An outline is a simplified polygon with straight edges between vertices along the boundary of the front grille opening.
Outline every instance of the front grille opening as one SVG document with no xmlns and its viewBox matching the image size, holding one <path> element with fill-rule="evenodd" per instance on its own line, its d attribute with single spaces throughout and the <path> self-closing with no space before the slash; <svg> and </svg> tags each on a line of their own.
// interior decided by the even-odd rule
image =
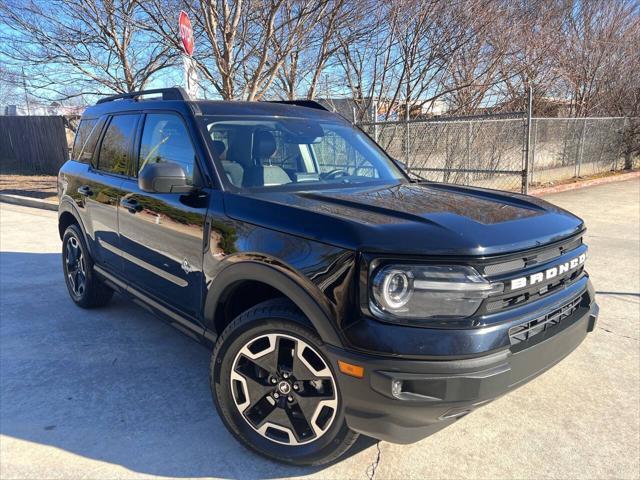
<svg viewBox="0 0 640 480">
<path fill-rule="evenodd" d="M 531 291 L 514 293 L 512 296 L 489 302 L 486 307 L 487 313 L 492 313 L 504 310 L 539 299 L 557 290 L 561 289 L 570 285 L 583 274 L 584 267 L 580 267 L 568 276 L 557 280 L 541 284 L 536 290 Z"/>
<path fill-rule="evenodd" d="M 510 342 L 512 346 L 528 340 L 537 335 L 558 324 L 571 315 L 578 309 L 582 300 L 582 295 L 568 303 L 546 314 L 528 322 L 511 328 L 509 331 Z"/>
<path fill-rule="evenodd" d="M 525 260 L 522 258 L 511 260 L 511 261 L 495 264 L 488 265 L 484 267 L 484 271 L 485 275 L 490 276 L 498 275 L 504 273 L 511 272 L 523 269 L 525 266 Z"/>
<path fill-rule="evenodd" d="M 565 243 L 544 249 L 533 254 L 524 253 L 521 257 L 497 263 L 494 263 L 484 266 L 482 270 L 485 275 L 489 276 L 493 276 L 511 272 L 515 272 L 529 267 L 547 262 L 579 247 L 582 243 L 582 236 L 565 242 Z"/>
</svg>

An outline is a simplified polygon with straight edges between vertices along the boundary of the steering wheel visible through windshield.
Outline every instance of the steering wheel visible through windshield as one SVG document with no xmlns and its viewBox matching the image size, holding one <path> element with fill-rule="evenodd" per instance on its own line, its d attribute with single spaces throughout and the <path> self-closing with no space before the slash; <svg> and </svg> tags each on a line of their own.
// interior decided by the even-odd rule
<svg viewBox="0 0 640 480">
<path fill-rule="evenodd" d="M 338 186 L 349 184 L 395 184 L 407 180 L 402 172 L 365 134 L 346 123 L 337 121 L 318 121 L 306 118 L 232 117 L 203 117 L 215 163 L 230 185 L 240 189 L 271 189 L 277 187 L 292 190 Z"/>
</svg>

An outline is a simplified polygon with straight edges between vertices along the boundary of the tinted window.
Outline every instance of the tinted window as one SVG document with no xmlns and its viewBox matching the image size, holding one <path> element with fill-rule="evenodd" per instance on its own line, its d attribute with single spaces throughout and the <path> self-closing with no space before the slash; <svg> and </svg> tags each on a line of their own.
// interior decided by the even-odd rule
<svg viewBox="0 0 640 480">
<path fill-rule="evenodd" d="M 113 117 L 103 138 L 99 158 L 98 169 L 107 172 L 125 175 L 130 174 L 130 149 L 131 139 L 135 132 L 137 115 L 119 115 Z"/>
<path fill-rule="evenodd" d="M 77 130 L 73 147 L 71 158 L 80 161 L 86 161 L 91 158 L 95 144 L 96 136 L 94 134 L 93 145 L 89 145 L 88 141 L 98 122 L 98 119 L 85 119 L 80 122 Z"/>
<path fill-rule="evenodd" d="M 105 118 L 100 118 L 96 123 L 94 127 L 89 134 L 88 138 L 81 150 L 78 160 L 84 163 L 91 163 L 96 147 L 97 146 L 102 128 L 106 120 Z"/>
<path fill-rule="evenodd" d="M 193 177 L 195 166 L 195 152 L 185 125 L 178 116 L 170 114 L 148 114 L 145 121 L 140 149 L 139 166 L 138 171 L 142 170 L 148 163 L 173 162 L 180 164 L 186 172 L 189 184 L 193 183 Z"/>
</svg>

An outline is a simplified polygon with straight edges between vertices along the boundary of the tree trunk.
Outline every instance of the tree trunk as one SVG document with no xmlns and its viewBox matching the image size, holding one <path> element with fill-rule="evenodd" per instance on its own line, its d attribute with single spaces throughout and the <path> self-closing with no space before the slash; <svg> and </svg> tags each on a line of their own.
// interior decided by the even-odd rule
<svg viewBox="0 0 640 480">
<path fill-rule="evenodd" d="M 632 153 L 628 150 L 625 154 L 624 169 L 627 170 L 631 170 L 633 167 L 633 162 Z"/>
</svg>

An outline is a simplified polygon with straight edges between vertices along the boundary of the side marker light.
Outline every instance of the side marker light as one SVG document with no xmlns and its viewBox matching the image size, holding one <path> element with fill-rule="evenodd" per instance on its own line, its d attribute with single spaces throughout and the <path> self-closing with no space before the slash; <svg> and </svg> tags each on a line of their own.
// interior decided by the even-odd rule
<svg viewBox="0 0 640 480">
<path fill-rule="evenodd" d="M 356 378 L 360 378 L 360 379 L 364 377 L 364 368 L 361 366 L 355 365 L 345 362 L 341 360 L 338 360 L 339 371 L 345 374 Z"/>
</svg>

